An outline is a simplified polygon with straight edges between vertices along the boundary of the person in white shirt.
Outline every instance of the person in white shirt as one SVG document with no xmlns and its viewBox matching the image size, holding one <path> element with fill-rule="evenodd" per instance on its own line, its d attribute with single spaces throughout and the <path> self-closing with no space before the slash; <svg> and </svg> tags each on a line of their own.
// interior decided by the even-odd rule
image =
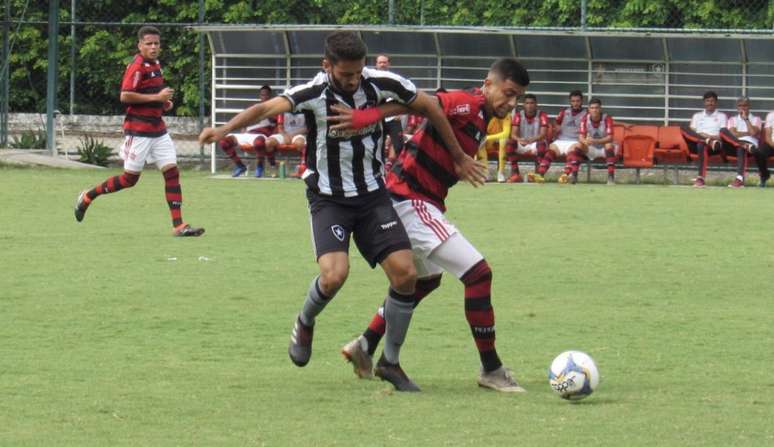
<svg viewBox="0 0 774 447">
<path fill-rule="evenodd" d="M 746 175 L 748 154 L 754 156 L 761 172 L 761 157 L 765 168 L 765 155 L 761 156 L 759 137 L 762 127 L 760 117 L 750 113 L 750 99 L 744 96 L 737 100 L 737 106 L 738 114 L 729 119 L 726 127 L 721 129 L 720 133 L 723 140 L 724 153 L 728 156 L 735 156 L 737 160 L 737 173 L 736 177 L 729 187 L 736 188 L 744 188 L 744 180 Z"/>
<path fill-rule="evenodd" d="M 703 96 L 704 110 L 694 114 L 688 128 L 681 129 L 690 152 L 698 155 L 698 175 L 694 181 L 694 188 L 704 188 L 709 152 L 717 153 L 722 150 L 723 144 L 720 135 L 720 129 L 726 127 L 727 121 L 726 114 L 717 110 L 718 95 L 712 91 L 707 91 Z"/>
</svg>

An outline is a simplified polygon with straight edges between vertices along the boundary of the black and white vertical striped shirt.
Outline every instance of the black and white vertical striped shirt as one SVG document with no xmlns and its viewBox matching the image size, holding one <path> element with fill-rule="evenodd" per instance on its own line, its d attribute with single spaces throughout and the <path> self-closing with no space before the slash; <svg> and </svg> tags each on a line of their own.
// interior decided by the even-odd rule
<svg viewBox="0 0 774 447">
<path fill-rule="evenodd" d="M 321 72 L 308 83 L 288 89 L 282 95 L 292 103 L 292 112 L 304 112 L 308 129 L 305 180 L 310 189 L 321 194 L 339 197 L 354 197 L 385 187 L 382 175 L 382 122 L 354 131 L 343 132 L 329 129 L 327 118 L 332 112 L 331 107 L 336 104 L 358 109 L 377 106 L 390 98 L 405 105 L 411 103 L 416 97 L 416 87 L 411 81 L 390 72 L 364 68 L 359 88 L 351 95 L 337 88 L 328 74 Z"/>
</svg>

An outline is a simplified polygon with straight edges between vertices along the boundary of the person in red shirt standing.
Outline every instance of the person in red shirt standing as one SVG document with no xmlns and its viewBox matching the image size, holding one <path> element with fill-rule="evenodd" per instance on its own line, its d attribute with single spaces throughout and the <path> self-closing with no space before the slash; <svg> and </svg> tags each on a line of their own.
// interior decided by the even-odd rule
<svg viewBox="0 0 774 447">
<path fill-rule="evenodd" d="M 124 161 L 124 172 L 119 176 L 113 176 L 91 189 L 82 191 L 77 199 L 75 207 L 75 217 L 78 222 L 82 221 L 89 206 L 100 195 L 117 192 L 123 189 L 133 187 L 137 182 L 146 162 L 156 164 L 162 172 L 165 182 L 165 192 L 172 219 L 173 235 L 181 237 L 200 236 L 204 233 L 204 228 L 194 228 L 183 221 L 181 212 L 182 194 L 176 162 L 176 151 L 162 118 L 162 113 L 171 109 L 174 90 L 165 85 L 158 57 L 160 50 L 160 30 L 151 26 L 142 26 L 138 32 L 138 46 L 139 52 L 126 70 L 122 81 L 120 99 L 128 107 L 123 126 L 125 139 L 119 155 Z"/>
<path fill-rule="evenodd" d="M 486 260 L 444 215 L 446 198 L 449 190 L 459 179 L 449 150 L 442 141 L 434 127 L 430 123 L 419 129 L 405 146 L 387 177 L 387 185 L 394 206 L 410 238 L 418 280 L 415 288 L 414 305 L 440 285 L 442 271 L 446 271 L 460 279 L 464 286 L 464 302 L 465 314 L 478 350 L 482 367 L 478 379 L 479 386 L 503 392 L 524 392 L 501 361 L 495 349 L 494 311 L 490 300 L 492 272 Z M 437 97 L 458 141 L 466 154 L 473 156 L 485 141 L 488 122 L 493 116 L 502 119 L 512 112 L 529 82 L 529 74 L 516 59 L 500 59 L 492 65 L 482 88 L 469 91 L 438 92 Z M 365 333 L 342 348 L 342 353 L 353 365 L 356 375 L 369 378 L 372 374 L 372 358 L 378 344 L 385 332 L 384 306 L 377 311 Z M 345 123 L 351 122 L 354 128 L 369 124 L 357 122 L 369 111 L 337 109 L 342 115 L 328 119 Z M 390 103 L 378 107 L 385 116 L 407 113 L 406 107 Z"/>
</svg>

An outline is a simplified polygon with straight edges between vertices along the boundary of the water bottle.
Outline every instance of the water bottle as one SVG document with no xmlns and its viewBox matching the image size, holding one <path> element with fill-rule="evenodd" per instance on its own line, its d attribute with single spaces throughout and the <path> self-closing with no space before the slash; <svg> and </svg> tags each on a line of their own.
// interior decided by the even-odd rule
<svg viewBox="0 0 774 447">
<path fill-rule="evenodd" d="M 282 179 L 286 178 L 286 165 L 284 161 L 280 161 L 279 166 L 279 177 Z"/>
</svg>

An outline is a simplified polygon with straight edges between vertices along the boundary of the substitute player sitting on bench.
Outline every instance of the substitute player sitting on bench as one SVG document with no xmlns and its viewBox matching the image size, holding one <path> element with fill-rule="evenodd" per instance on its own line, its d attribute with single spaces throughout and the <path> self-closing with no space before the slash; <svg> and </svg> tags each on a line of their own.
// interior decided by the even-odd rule
<svg viewBox="0 0 774 447">
<path fill-rule="evenodd" d="M 297 152 L 304 155 L 306 143 L 306 135 L 307 131 L 305 118 L 303 113 L 285 113 L 278 116 L 276 132 L 267 139 L 266 146 L 266 152 L 271 166 L 275 166 L 275 156 L 278 146 L 283 145 L 292 145 Z M 257 172 L 255 176 L 260 177 Z M 303 162 L 303 155 L 302 156 L 302 164 Z M 276 176 L 276 173 L 271 176 Z"/>
<path fill-rule="evenodd" d="M 259 122 L 244 129 L 242 132 L 229 134 L 218 142 L 218 145 L 225 154 L 231 159 L 234 164 L 232 173 L 232 177 L 238 177 L 245 173 L 247 168 L 235 150 L 240 149 L 245 152 L 255 152 L 256 156 L 256 177 L 262 176 L 263 168 L 263 160 L 266 155 L 266 139 L 275 132 L 277 121 L 277 117 L 263 119 Z M 273 94 L 272 90 L 269 86 L 263 85 L 259 91 L 259 103 L 267 101 L 272 98 Z"/>
</svg>

